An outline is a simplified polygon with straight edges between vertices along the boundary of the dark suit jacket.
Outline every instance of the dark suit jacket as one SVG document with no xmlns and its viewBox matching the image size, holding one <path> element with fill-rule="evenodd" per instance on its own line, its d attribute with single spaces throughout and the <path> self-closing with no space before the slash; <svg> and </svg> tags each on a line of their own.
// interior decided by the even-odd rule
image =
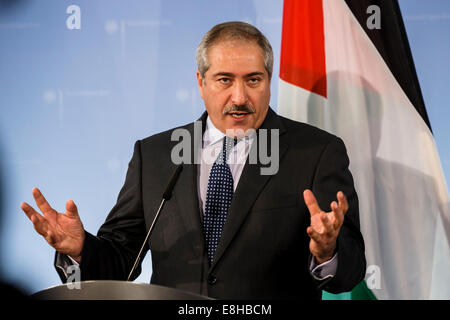
<svg viewBox="0 0 450 320">
<path fill-rule="evenodd" d="M 172 287 L 216 298 L 227 299 L 283 299 L 288 298 L 321 299 L 321 288 L 334 293 L 350 290 L 364 278 L 366 265 L 363 239 L 359 229 L 358 201 L 351 174 L 348 169 L 349 161 L 342 140 L 317 128 L 281 117 L 269 110 L 261 129 L 279 129 L 279 169 L 276 175 L 260 175 L 261 163 L 251 165 L 247 160 L 234 195 L 225 226 L 216 253 L 214 262 L 210 266 L 206 256 L 197 188 L 197 164 L 185 164 L 174 189 L 172 198 L 166 203 L 147 245 L 151 251 L 153 270 L 151 283 Z M 80 266 L 82 280 L 101 279 L 126 279 L 160 203 L 162 194 L 176 166 L 171 160 L 171 150 L 179 141 L 170 141 L 173 129 L 136 142 L 133 156 L 130 162 L 125 183 L 119 194 L 117 202 L 96 236 L 87 233 Z M 330 203 L 335 200 L 337 191 L 341 190 L 347 195 L 350 207 L 338 237 L 338 265 L 336 275 L 329 281 L 322 283 L 314 280 L 309 271 L 309 239 L 306 230 L 310 223 L 310 215 L 303 199 L 303 191 L 308 188 L 312 190 L 323 210 L 330 211 Z M 182 127 L 189 131 L 193 137 L 194 123 Z M 199 146 L 201 141 L 191 141 L 192 148 Z M 206 112 L 201 118 L 204 128 L 206 117 Z"/>
</svg>

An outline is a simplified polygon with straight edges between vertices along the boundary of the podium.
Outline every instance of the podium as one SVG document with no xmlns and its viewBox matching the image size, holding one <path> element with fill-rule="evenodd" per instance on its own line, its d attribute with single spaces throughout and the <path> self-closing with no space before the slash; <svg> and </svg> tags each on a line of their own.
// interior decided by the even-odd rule
<svg viewBox="0 0 450 320">
<path fill-rule="evenodd" d="M 44 300 L 213 300 L 211 298 L 172 288 L 156 285 L 123 281 L 103 280 L 97 281 L 85 281 L 74 283 L 64 284 L 48 288 L 31 295 L 31 299 Z"/>
</svg>

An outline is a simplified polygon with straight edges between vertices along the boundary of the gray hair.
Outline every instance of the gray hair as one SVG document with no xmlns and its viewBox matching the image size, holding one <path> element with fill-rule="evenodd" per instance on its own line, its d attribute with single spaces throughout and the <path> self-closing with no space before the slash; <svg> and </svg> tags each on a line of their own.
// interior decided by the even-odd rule
<svg viewBox="0 0 450 320">
<path fill-rule="evenodd" d="M 273 69 L 273 62 L 274 60 L 272 47 L 266 37 L 255 27 L 247 23 L 238 21 L 233 21 L 231 22 L 227 22 L 216 25 L 205 34 L 197 48 L 196 54 L 196 58 L 198 69 L 203 79 L 210 66 L 208 59 L 208 49 L 220 41 L 233 40 L 255 41 L 263 51 L 265 68 L 270 78 L 271 78 Z"/>
</svg>

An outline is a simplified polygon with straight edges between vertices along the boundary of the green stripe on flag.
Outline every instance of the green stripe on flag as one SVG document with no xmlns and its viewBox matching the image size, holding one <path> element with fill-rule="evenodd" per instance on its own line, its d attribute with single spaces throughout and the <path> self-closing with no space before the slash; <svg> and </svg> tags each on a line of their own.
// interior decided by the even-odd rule
<svg viewBox="0 0 450 320">
<path fill-rule="evenodd" d="M 346 292 L 338 294 L 333 294 L 326 291 L 323 291 L 322 298 L 324 300 L 377 300 L 377 299 L 373 293 L 367 286 L 365 281 L 361 281 L 351 292 Z"/>
</svg>

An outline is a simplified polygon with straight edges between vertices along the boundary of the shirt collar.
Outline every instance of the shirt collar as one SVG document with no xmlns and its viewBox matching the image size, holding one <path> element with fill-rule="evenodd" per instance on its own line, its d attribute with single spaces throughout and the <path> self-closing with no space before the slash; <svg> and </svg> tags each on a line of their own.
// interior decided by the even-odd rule
<svg viewBox="0 0 450 320">
<path fill-rule="evenodd" d="M 225 136 L 225 134 L 215 127 L 209 116 L 208 115 L 206 122 L 206 126 L 205 131 L 203 137 L 203 146 L 204 148 L 210 145 L 217 143 L 217 142 L 222 140 Z"/>
<path fill-rule="evenodd" d="M 225 134 L 215 127 L 209 116 L 207 116 L 206 122 L 206 126 L 205 131 L 203 137 L 203 148 L 205 148 L 211 145 L 215 144 L 220 141 L 225 137 Z M 254 138 L 255 139 L 256 134 L 255 132 L 250 135 L 244 138 L 244 139 L 250 141 L 248 142 L 253 142 Z M 239 142 L 243 139 L 238 139 Z"/>
</svg>

